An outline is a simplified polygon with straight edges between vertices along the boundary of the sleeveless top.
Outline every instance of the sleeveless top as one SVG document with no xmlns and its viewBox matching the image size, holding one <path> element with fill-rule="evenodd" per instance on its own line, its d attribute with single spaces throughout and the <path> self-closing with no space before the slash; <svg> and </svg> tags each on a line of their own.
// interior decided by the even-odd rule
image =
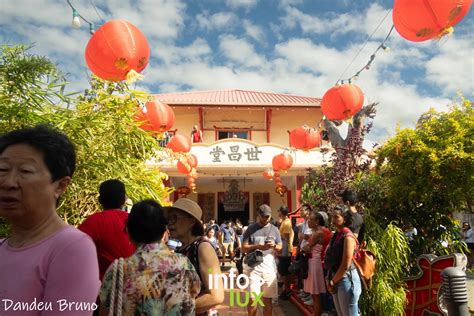
<svg viewBox="0 0 474 316">
<path fill-rule="evenodd" d="M 341 263 L 343 257 L 344 243 L 346 237 L 351 237 L 357 240 L 350 230 L 345 226 L 341 232 L 336 232 L 331 239 L 325 255 L 324 267 L 328 270 L 335 274 Z"/>
<path fill-rule="evenodd" d="M 199 246 L 202 242 L 206 242 L 210 243 L 208 239 L 204 236 L 198 239 L 197 239 L 188 245 L 184 247 L 182 247 L 176 250 L 177 252 L 182 254 L 186 256 L 190 260 L 197 272 L 199 276 L 201 283 L 201 290 L 199 294 L 200 295 L 204 292 L 208 290 L 206 287 L 201 274 L 200 269 L 200 265 L 198 251 Z"/>
</svg>

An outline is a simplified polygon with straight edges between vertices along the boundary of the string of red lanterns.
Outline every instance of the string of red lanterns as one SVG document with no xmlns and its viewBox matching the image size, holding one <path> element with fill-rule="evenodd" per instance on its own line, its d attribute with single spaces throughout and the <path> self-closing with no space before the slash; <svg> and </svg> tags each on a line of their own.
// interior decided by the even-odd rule
<svg viewBox="0 0 474 316">
<path fill-rule="evenodd" d="M 74 23 L 80 17 L 90 24 L 92 36 L 86 47 L 85 56 L 86 62 L 92 72 L 100 78 L 111 81 L 132 80 L 147 67 L 150 56 L 150 48 L 144 35 L 137 27 L 125 20 L 112 20 L 106 23 L 94 32 L 93 24 L 82 18 L 72 5 L 67 1 L 73 10 Z M 394 0 L 393 19 L 394 27 L 401 36 L 410 41 L 418 42 L 440 37 L 453 32 L 453 26 L 460 22 L 466 15 L 470 8 L 473 0 Z M 357 78 L 361 71 L 368 70 L 375 57 L 375 53 L 381 48 L 386 49 L 385 43 L 392 32 L 393 26 L 389 33 L 364 67 L 348 80 L 348 84 L 344 84 L 344 80 L 338 80 L 337 85 L 331 88 L 324 94 L 321 104 L 323 114 L 330 120 L 342 120 L 349 119 L 363 107 L 364 97 L 362 90 L 351 82 L 352 78 Z M 135 120 L 143 123 L 139 126 L 145 130 L 162 133 L 170 129 L 174 123 L 175 118 L 174 113 L 169 106 L 158 101 L 146 102 L 144 109 L 140 109 L 135 115 Z M 290 131 L 290 146 L 297 149 L 309 150 L 320 145 L 321 139 L 320 134 L 315 130 L 303 126 Z M 279 172 L 288 170 L 292 166 L 293 158 L 285 152 L 272 158 L 273 170 L 263 171 L 263 176 L 267 179 L 273 179 L 277 187 L 276 192 L 282 195 L 284 191 Z M 195 189 L 197 158 L 193 155 L 188 155 L 186 161 L 179 160 L 177 164 L 178 171 L 188 175 L 188 184 L 191 189 Z M 166 146 L 176 153 L 188 153 L 191 148 L 191 140 L 187 137 L 176 134 Z"/>
</svg>

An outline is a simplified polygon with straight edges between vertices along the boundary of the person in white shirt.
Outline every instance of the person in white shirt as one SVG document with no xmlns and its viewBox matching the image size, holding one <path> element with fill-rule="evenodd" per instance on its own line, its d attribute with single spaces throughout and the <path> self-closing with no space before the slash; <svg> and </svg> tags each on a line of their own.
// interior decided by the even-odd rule
<svg viewBox="0 0 474 316">
<path fill-rule="evenodd" d="M 249 226 L 243 237 L 242 251 L 247 254 L 243 264 L 244 273 L 250 278 L 250 291 L 252 294 L 247 310 L 249 316 L 256 316 L 257 308 L 257 304 L 262 296 L 263 304 L 263 315 L 268 316 L 272 315 L 272 304 L 273 298 L 278 298 L 277 273 L 277 268 L 273 254 L 274 251 L 281 252 L 282 248 L 282 242 L 280 233 L 278 228 L 269 222 L 273 211 L 268 205 L 264 204 L 258 208 L 257 215 L 258 213 L 257 222 Z M 258 252 L 261 260 L 251 263 L 249 258 L 254 257 L 251 253 L 257 254 Z"/>
</svg>

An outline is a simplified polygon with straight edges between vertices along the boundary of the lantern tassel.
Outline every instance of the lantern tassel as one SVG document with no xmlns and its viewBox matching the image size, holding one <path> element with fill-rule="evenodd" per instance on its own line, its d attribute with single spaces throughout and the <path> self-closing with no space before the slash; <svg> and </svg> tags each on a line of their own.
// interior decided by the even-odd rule
<svg viewBox="0 0 474 316">
<path fill-rule="evenodd" d="M 353 116 L 350 117 L 345 120 L 344 120 L 347 124 L 352 125 L 353 125 Z"/>
<path fill-rule="evenodd" d="M 447 27 L 443 29 L 442 30 L 436 37 L 436 41 L 437 39 L 438 41 L 442 38 L 447 35 L 452 35 L 454 31 L 454 29 L 451 25 L 451 27 Z"/>
<path fill-rule="evenodd" d="M 145 77 L 134 70 L 133 69 L 129 71 L 126 76 L 126 80 L 127 84 L 131 84 L 137 81 L 137 80 L 141 80 Z"/>
</svg>

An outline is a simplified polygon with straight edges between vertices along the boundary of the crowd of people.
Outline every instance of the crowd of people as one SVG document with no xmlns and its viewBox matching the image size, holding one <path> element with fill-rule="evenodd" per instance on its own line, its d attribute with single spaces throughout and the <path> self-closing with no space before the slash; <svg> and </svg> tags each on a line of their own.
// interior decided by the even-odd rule
<svg viewBox="0 0 474 316">
<path fill-rule="evenodd" d="M 359 315 L 358 301 L 362 291 L 361 282 L 353 262 L 353 255 L 364 240 L 364 221 L 357 209 L 357 197 L 350 189 L 342 192 L 340 204 L 327 212 L 315 209 L 310 205 L 304 204 L 292 213 L 285 205 L 278 208 L 278 218 L 271 218 L 274 212 L 269 205 L 263 204 L 257 208 L 255 221 L 244 226 L 240 221 L 227 219 L 220 225 L 213 218 L 207 223 L 202 222 L 202 208 L 195 202 L 186 198 L 177 199 L 172 206 L 165 207 L 153 200 L 146 199 L 135 203 L 127 213 L 126 187 L 120 180 L 110 179 L 101 183 L 98 189 L 101 211 L 90 216 L 77 228 L 67 225 L 57 213 L 57 207 L 73 176 L 76 166 L 75 148 L 66 135 L 49 127 L 39 126 L 16 130 L 0 136 L 0 216 L 10 224 L 11 232 L 9 237 L 0 241 L 0 309 L 2 315 L 39 315 L 48 312 L 52 315 L 64 312 L 71 315 L 216 315 L 215 307 L 224 301 L 224 286 L 222 278 L 217 279 L 217 284 L 209 284 L 227 262 L 235 261 L 249 280 L 248 289 L 252 294 L 247 309 L 248 315 L 255 315 L 258 304 L 254 304 L 256 299 L 263 299 L 263 315 L 272 315 L 273 301 L 297 295 L 307 304 L 313 306 L 314 316 L 334 309 L 340 316 Z M 463 228 L 463 238 L 472 250 L 474 232 L 466 222 Z M 295 213 L 301 218 L 299 223 L 293 222 Z"/>
</svg>

